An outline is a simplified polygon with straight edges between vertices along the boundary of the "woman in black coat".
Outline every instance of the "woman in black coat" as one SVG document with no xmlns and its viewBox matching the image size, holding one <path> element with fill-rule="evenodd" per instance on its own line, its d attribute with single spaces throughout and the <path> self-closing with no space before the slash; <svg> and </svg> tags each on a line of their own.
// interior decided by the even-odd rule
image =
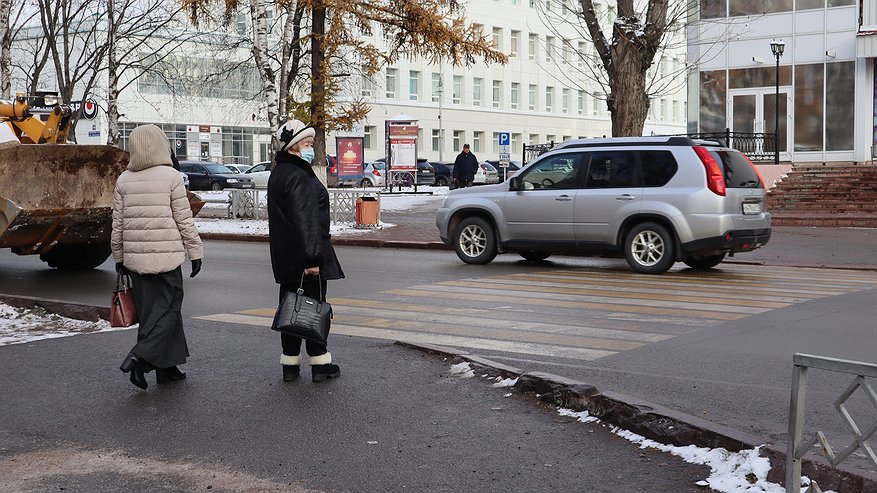
<svg viewBox="0 0 877 493">
<path fill-rule="evenodd" d="M 291 120 L 279 128 L 276 134 L 280 146 L 268 183 L 268 207 L 271 262 L 276 282 L 280 285 L 280 301 L 286 293 L 297 290 L 301 282 L 306 296 L 325 300 L 327 280 L 342 279 L 344 275 L 330 241 L 329 195 L 326 189 L 316 176 L 311 165 L 314 158 L 313 143 L 314 129 L 297 120 Z M 334 364 L 325 344 L 307 341 L 306 350 L 310 360 L 313 381 L 318 382 L 340 376 L 340 367 Z M 281 333 L 283 378 L 286 383 L 299 377 L 301 361 L 300 355 L 302 339 Z"/>
</svg>

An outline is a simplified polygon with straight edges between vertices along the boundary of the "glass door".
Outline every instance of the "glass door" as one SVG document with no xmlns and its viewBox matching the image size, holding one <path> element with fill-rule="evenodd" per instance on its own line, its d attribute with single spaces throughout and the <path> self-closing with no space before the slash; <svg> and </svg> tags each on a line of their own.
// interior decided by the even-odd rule
<svg viewBox="0 0 877 493">
<path fill-rule="evenodd" d="M 791 145 L 788 129 L 788 104 L 790 88 L 780 88 L 778 105 L 775 88 L 748 88 L 730 91 L 729 112 L 730 128 L 732 132 L 774 135 L 778 119 L 779 129 L 779 151 L 783 153 L 787 152 Z M 735 147 L 746 153 L 753 154 L 773 154 L 775 150 L 772 139 L 764 139 L 754 136 L 750 138 L 739 136 L 735 138 Z"/>
</svg>

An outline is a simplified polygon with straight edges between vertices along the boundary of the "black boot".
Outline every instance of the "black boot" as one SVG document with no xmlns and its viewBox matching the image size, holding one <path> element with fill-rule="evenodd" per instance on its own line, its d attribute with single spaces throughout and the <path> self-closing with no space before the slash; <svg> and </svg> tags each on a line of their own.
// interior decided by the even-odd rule
<svg viewBox="0 0 877 493">
<path fill-rule="evenodd" d="M 186 378 L 186 373 L 179 370 L 176 366 L 173 366 L 168 368 L 162 368 L 156 369 L 156 379 L 159 384 L 177 381 L 182 380 Z"/>
<path fill-rule="evenodd" d="M 120 366 L 120 370 L 125 373 L 130 373 L 130 380 L 132 384 L 142 389 L 147 389 L 148 385 L 145 378 L 144 371 L 144 367 L 149 364 L 143 361 L 136 355 L 132 352 L 129 352 L 122 364 Z"/>
<path fill-rule="evenodd" d="M 331 364 L 315 365 L 311 365 L 312 373 L 312 382 L 321 382 L 329 378 L 335 378 L 339 377 L 341 373 L 339 365 L 329 363 Z"/>
<path fill-rule="evenodd" d="M 283 365 L 283 382 L 291 382 L 295 380 L 299 377 L 300 373 L 300 365 Z"/>
</svg>

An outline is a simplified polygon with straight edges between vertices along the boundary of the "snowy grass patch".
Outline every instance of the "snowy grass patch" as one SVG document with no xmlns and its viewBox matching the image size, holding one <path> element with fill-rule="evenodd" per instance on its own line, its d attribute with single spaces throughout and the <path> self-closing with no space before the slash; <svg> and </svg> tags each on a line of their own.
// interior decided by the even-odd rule
<svg viewBox="0 0 877 493">
<path fill-rule="evenodd" d="M 200 218 L 196 217 L 195 220 L 199 233 L 215 233 L 260 236 L 267 236 L 269 232 L 267 220 L 251 219 L 232 219 L 210 218 Z M 348 236 L 357 235 L 380 229 L 394 227 L 396 224 L 381 222 L 377 228 L 356 228 L 353 222 L 348 223 L 333 223 L 330 228 L 330 234 L 334 236 Z"/>
<path fill-rule="evenodd" d="M 41 307 L 27 308 L 14 307 L 0 302 L 0 346 L 26 343 L 44 339 L 50 339 L 85 334 L 121 330 L 125 330 L 129 328 L 115 328 L 110 326 L 109 322 L 103 320 L 94 322 L 72 319 L 48 312 Z"/>
</svg>

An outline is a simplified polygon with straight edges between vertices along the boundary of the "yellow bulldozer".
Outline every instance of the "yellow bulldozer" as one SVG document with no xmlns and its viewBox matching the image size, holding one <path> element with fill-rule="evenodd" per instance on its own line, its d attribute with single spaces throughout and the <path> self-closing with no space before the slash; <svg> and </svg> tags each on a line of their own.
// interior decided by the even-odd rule
<svg viewBox="0 0 877 493">
<path fill-rule="evenodd" d="M 50 97 L 43 97 L 44 119 L 39 118 L 40 110 L 34 107 L 32 98 L 18 93 L 12 101 L 0 101 L 0 248 L 11 248 L 14 253 L 22 255 L 38 254 L 49 266 L 61 269 L 90 269 L 100 265 L 109 257 L 112 216 L 112 198 L 115 181 L 128 164 L 128 152 L 110 145 L 82 145 L 66 143 L 72 115 L 71 109 Z"/>
</svg>

